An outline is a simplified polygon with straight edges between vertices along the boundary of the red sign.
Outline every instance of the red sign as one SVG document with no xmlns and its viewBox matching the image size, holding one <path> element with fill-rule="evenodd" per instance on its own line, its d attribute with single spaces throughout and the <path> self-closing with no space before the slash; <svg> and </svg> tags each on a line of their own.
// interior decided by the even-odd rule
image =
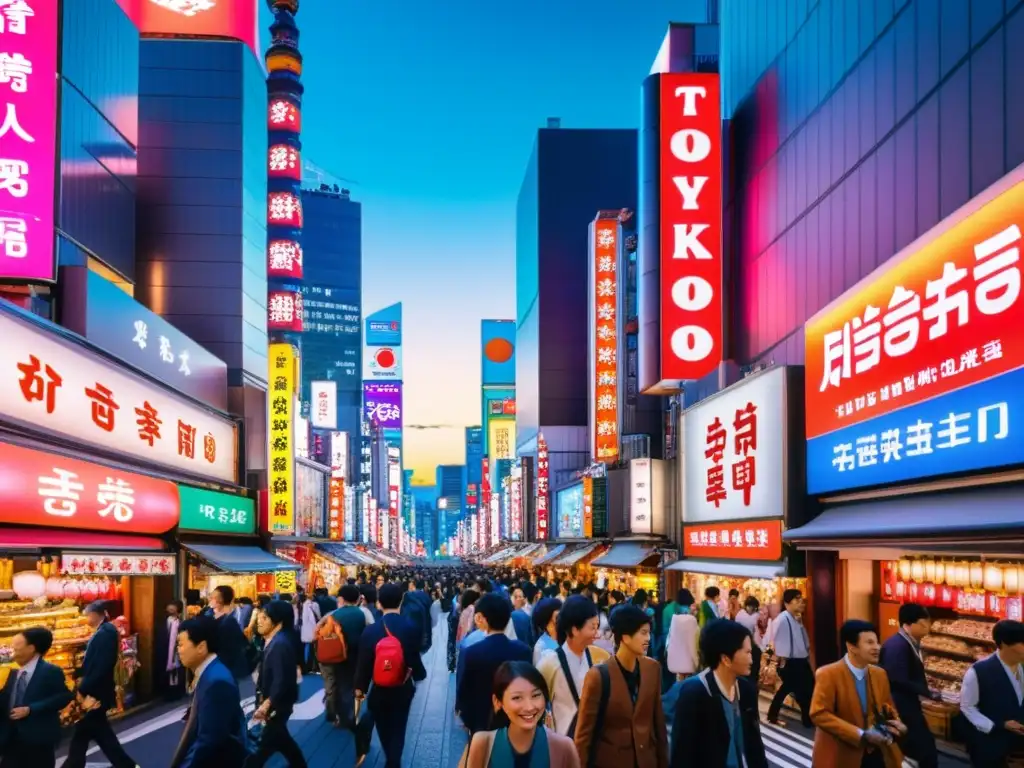
<svg viewBox="0 0 1024 768">
<path fill-rule="evenodd" d="M 268 296 L 268 328 L 272 330 L 281 330 L 299 332 L 303 331 L 303 303 L 302 294 L 296 291 L 269 291 Z"/>
<path fill-rule="evenodd" d="M 256 0 L 118 0 L 119 5 L 135 25 L 143 36 L 198 38 L 225 38 L 245 43 L 256 57 L 260 58 L 258 46 L 258 5 Z"/>
<path fill-rule="evenodd" d="M 782 558 L 782 523 L 779 519 L 753 522 L 725 523 L 706 525 L 683 525 L 683 557 L 693 558 L 777 561 Z"/>
<path fill-rule="evenodd" d="M 490 538 L 491 492 L 491 487 L 489 475 L 489 458 L 483 457 L 481 464 L 482 468 L 480 498 L 478 533 L 478 545 L 481 549 L 485 549 Z"/>
<path fill-rule="evenodd" d="M 516 415 L 516 400 L 513 398 L 506 398 L 502 403 L 502 411 L 503 415 Z"/>
<path fill-rule="evenodd" d="M 268 107 L 268 130 L 275 130 L 290 131 L 298 134 L 301 129 L 301 114 L 296 106 L 286 99 L 280 98 L 270 101 Z"/>
<path fill-rule="evenodd" d="M 661 381 L 700 379 L 714 370 L 723 358 L 723 306 L 721 117 L 719 75 L 703 73 L 661 74 L 660 87 L 660 178 Z"/>
<path fill-rule="evenodd" d="M 593 417 L 591 427 L 593 431 L 593 456 L 596 461 L 610 463 L 616 462 L 619 452 L 618 422 L 618 321 L 617 314 L 618 282 L 617 267 L 618 243 L 618 219 L 598 219 L 594 225 L 593 308 L 592 326 L 594 330 L 591 353 L 593 361 Z"/>
<path fill-rule="evenodd" d="M 268 209 L 267 214 L 268 224 L 284 227 L 303 228 L 303 216 L 301 199 L 295 193 L 284 191 L 286 192 L 271 192 L 268 196 Z M 273 176 L 268 169 L 268 176 Z"/>
<path fill-rule="evenodd" d="M 174 575 L 176 571 L 176 559 L 174 555 L 128 555 L 97 553 L 78 553 L 60 558 L 62 573 L 74 575 L 116 575 L 121 576 L 144 575 Z"/>
<path fill-rule="evenodd" d="M 328 532 L 330 540 L 341 540 L 343 536 L 345 508 L 344 509 L 345 490 L 344 479 L 340 477 L 331 477 L 329 487 Z"/>
<path fill-rule="evenodd" d="M 179 523 L 179 498 L 174 483 L 58 455 L 0 443 L 0 523 L 19 524 L 137 534 L 164 534 Z"/>
<path fill-rule="evenodd" d="M 538 434 L 536 493 L 536 511 L 537 525 L 536 536 L 539 541 L 548 539 L 549 523 L 549 468 L 548 447 L 543 435 Z"/>
<path fill-rule="evenodd" d="M 282 239 L 276 239 L 268 242 L 267 251 L 267 266 L 268 276 L 296 279 L 301 279 L 303 275 L 303 252 L 300 244 L 294 240 Z"/>
<path fill-rule="evenodd" d="M 268 175 L 272 178 L 285 178 L 301 180 L 302 172 L 302 166 L 299 151 L 290 145 L 282 144 L 277 144 L 269 147 L 268 152 Z"/>
</svg>

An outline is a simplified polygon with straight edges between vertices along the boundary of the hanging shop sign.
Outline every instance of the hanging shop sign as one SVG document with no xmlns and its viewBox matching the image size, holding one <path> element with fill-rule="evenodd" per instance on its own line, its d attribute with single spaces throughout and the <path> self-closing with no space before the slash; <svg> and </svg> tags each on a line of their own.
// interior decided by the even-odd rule
<svg viewBox="0 0 1024 768">
<path fill-rule="evenodd" d="M 128 576 L 172 576 L 176 574 L 176 558 L 173 554 L 157 555 L 125 555 L 105 553 L 77 553 L 61 557 L 61 572 L 68 575 L 105 575 Z"/>
<path fill-rule="evenodd" d="M 1024 417 L 1024 305 L 1021 301 L 1020 249 L 1024 222 L 1024 173 L 1016 172 L 963 207 L 824 310 L 806 324 L 806 397 L 808 491 L 815 493 L 910 481 L 949 473 L 982 470 L 1024 462 L 1024 440 L 1014 430 Z"/>
<path fill-rule="evenodd" d="M 59 4 L 51 0 L 24 0 L 2 8 L 0 15 L 0 177 L 0 279 L 15 281 L 50 282 L 55 281 L 55 193 L 57 126 L 60 121 L 57 102 L 58 86 Z"/>
<path fill-rule="evenodd" d="M 726 522 L 710 525 L 683 525 L 683 551 L 686 558 L 779 561 L 782 556 L 782 520 L 776 519 L 750 522 Z"/>
<path fill-rule="evenodd" d="M 287 535 L 295 530 L 295 492 L 294 397 L 296 378 L 295 349 L 288 343 L 276 343 L 269 346 L 270 367 L 268 400 L 269 416 L 269 468 L 268 475 L 269 507 L 268 520 L 270 533 Z"/>
<path fill-rule="evenodd" d="M 345 482 L 343 478 L 332 477 L 329 482 L 328 537 L 332 540 L 342 540 L 345 527 Z"/>
<path fill-rule="evenodd" d="M 158 315 L 145 307 L 112 283 L 87 268 L 80 268 L 84 274 L 86 287 L 84 328 L 70 327 L 80 332 L 91 342 L 122 360 L 153 376 L 176 390 L 221 410 L 227 410 L 227 365 Z"/>
<path fill-rule="evenodd" d="M 257 521 L 254 501 L 246 497 L 179 485 L 178 490 L 181 510 L 179 527 L 184 530 L 250 535 L 255 534 Z"/>
<path fill-rule="evenodd" d="M 114 365 L 83 343 L 76 344 L 26 319 L 0 311 L 0 338 L 4 339 L 4 354 L 0 366 L 0 419 L 66 439 L 180 472 L 231 483 L 236 481 L 237 453 L 235 422 Z"/>
<path fill-rule="evenodd" d="M 273 290 L 268 293 L 268 316 L 267 325 L 268 329 L 274 331 L 303 332 L 303 300 L 301 291 L 287 290 Z"/>
<path fill-rule="evenodd" d="M 313 428 L 333 430 L 337 428 L 337 381 L 312 381 L 311 386 L 311 423 Z"/>
<path fill-rule="evenodd" d="M 538 434 L 537 443 L 536 499 L 537 539 L 543 541 L 549 538 L 550 477 L 548 447 L 545 439 L 542 434 Z"/>
<path fill-rule="evenodd" d="M 619 230 L 619 221 L 614 218 L 599 218 L 592 225 L 592 265 L 590 270 L 591 282 L 590 354 L 592 382 L 590 395 L 591 455 L 594 461 L 614 463 L 619 455 L 618 352 L 619 327 L 618 316 L 618 274 L 617 269 Z"/>
<path fill-rule="evenodd" d="M 331 432 L 330 441 L 330 464 L 332 472 L 332 477 L 348 480 L 349 437 L 347 432 L 339 431 Z"/>
<path fill-rule="evenodd" d="M 687 410 L 684 415 L 685 471 L 684 494 L 685 498 L 684 521 L 689 524 L 758 517 L 782 517 L 786 502 L 787 400 L 787 370 L 781 366 L 749 377 Z"/>
<path fill-rule="evenodd" d="M 661 381 L 700 379 L 714 370 L 722 360 L 723 340 L 722 180 L 720 83 L 718 73 L 660 74 L 660 173 L 659 186 L 661 318 Z"/>
<path fill-rule="evenodd" d="M 295 594 L 297 587 L 297 575 L 295 571 L 276 571 L 274 575 L 275 589 L 278 594 Z"/>
<path fill-rule="evenodd" d="M 0 523 L 68 528 L 130 534 L 164 534 L 179 523 L 179 504 L 178 491 L 173 483 L 56 454 L 0 443 Z"/>
<path fill-rule="evenodd" d="M 629 472 L 631 493 L 630 498 L 630 532 L 635 535 L 652 533 L 653 520 L 652 489 L 652 477 L 653 473 L 650 459 L 632 459 L 629 464 Z"/>
</svg>

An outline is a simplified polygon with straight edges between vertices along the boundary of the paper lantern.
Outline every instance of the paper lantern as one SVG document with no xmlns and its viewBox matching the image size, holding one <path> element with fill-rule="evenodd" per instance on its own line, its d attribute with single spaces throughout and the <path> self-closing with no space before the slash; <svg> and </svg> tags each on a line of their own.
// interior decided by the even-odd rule
<svg viewBox="0 0 1024 768">
<path fill-rule="evenodd" d="M 63 587 L 63 580 L 58 577 L 50 577 L 46 579 L 45 593 L 47 598 L 54 600 L 60 600 L 64 598 Z"/>
<path fill-rule="evenodd" d="M 935 564 L 935 582 L 938 584 L 947 583 L 947 571 L 946 564 L 942 561 L 937 561 Z"/>
<path fill-rule="evenodd" d="M 899 561 L 899 576 L 902 581 L 909 581 L 911 578 L 911 564 L 910 559 L 904 558 Z"/>
<path fill-rule="evenodd" d="M 955 565 L 954 572 L 955 572 L 954 585 L 959 587 L 964 588 L 969 586 L 969 568 L 966 561 L 960 561 Z"/>
<path fill-rule="evenodd" d="M 1011 595 L 1015 595 L 1019 593 L 1019 588 L 1018 569 L 1016 565 L 1010 565 L 1002 568 L 1003 587 L 1006 592 Z"/>
<path fill-rule="evenodd" d="M 924 563 L 920 560 L 916 559 L 911 562 L 911 577 L 914 582 L 921 582 L 925 579 Z"/>
<path fill-rule="evenodd" d="M 34 600 L 45 595 L 46 591 L 46 578 L 40 573 L 36 571 L 23 571 L 13 575 L 12 582 L 12 588 L 19 599 L 24 600 Z"/>
<path fill-rule="evenodd" d="M 1002 568 L 990 563 L 984 567 L 984 588 L 990 592 L 998 592 L 1003 589 L 1003 573 Z"/>
<path fill-rule="evenodd" d="M 985 575 L 983 566 L 980 561 L 975 561 L 970 564 L 970 571 L 969 575 L 971 588 L 980 589 L 984 583 L 984 577 Z"/>
<path fill-rule="evenodd" d="M 925 581 L 932 582 L 936 582 L 936 565 L 934 559 L 928 559 L 923 562 L 924 572 L 924 577 Z"/>
</svg>

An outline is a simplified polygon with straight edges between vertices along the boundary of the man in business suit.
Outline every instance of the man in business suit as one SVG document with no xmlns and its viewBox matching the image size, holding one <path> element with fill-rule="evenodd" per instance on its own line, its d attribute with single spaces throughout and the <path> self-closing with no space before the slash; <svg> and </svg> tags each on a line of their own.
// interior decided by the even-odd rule
<svg viewBox="0 0 1024 768">
<path fill-rule="evenodd" d="M 624 755 L 631 751 L 635 768 L 668 768 L 668 742 L 666 724 L 661 698 L 661 665 L 647 657 L 651 641 L 651 619 L 642 608 L 630 605 L 618 610 L 612 620 L 612 630 L 617 648 L 613 660 L 589 669 L 584 680 L 574 738 L 581 764 L 597 768 L 623 768 Z"/>
<path fill-rule="evenodd" d="M 532 647 L 534 643 L 531 618 L 528 610 L 530 606 L 523 586 L 516 586 L 511 591 L 511 601 L 513 609 L 511 619 L 516 637 L 520 641 Z"/>
<path fill-rule="evenodd" d="M 238 687 L 228 668 L 220 661 L 217 654 L 220 634 L 216 621 L 211 616 L 199 616 L 179 624 L 177 639 L 177 652 L 183 665 L 193 672 L 194 690 L 186 726 L 170 764 L 171 768 L 241 768 L 247 755 L 246 721 L 241 707 Z"/>
<path fill-rule="evenodd" d="M 818 669 L 810 711 L 811 720 L 817 728 L 812 759 L 812 768 L 900 768 L 904 756 L 894 741 L 906 734 L 906 726 L 899 720 L 885 670 L 877 666 L 880 650 L 876 629 L 871 623 L 860 620 L 847 620 L 840 629 L 840 638 L 847 651 L 843 659 Z"/>
<path fill-rule="evenodd" d="M 220 637 L 218 643 L 218 655 L 221 661 L 232 673 L 237 681 L 247 680 L 253 670 L 247 656 L 248 642 L 238 621 L 235 609 L 233 588 L 227 585 L 220 585 L 210 593 L 210 605 L 213 616 L 217 622 Z"/>
<path fill-rule="evenodd" d="M 491 593 L 480 598 L 475 605 L 474 621 L 478 630 L 487 635 L 482 640 L 464 649 L 459 657 L 456 681 L 456 711 L 460 713 L 465 726 L 473 733 L 489 729 L 493 709 L 492 692 L 494 674 L 501 664 L 508 661 L 532 662 L 532 651 L 529 645 L 517 640 L 510 640 L 505 633 L 511 618 L 511 605 L 502 595 Z"/>
<path fill-rule="evenodd" d="M 381 618 L 364 629 L 360 638 L 355 679 L 355 695 L 358 703 L 363 700 L 372 683 L 378 643 L 389 635 L 398 639 L 402 647 L 404 663 L 410 674 L 402 686 L 387 688 L 376 686 L 369 692 L 368 705 L 371 717 L 365 718 L 357 725 L 356 742 L 357 766 L 362 764 L 369 749 L 371 731 L 367 732 L 366 725 L 375 726 L 385 755 L 385 768 L 401 768 L 409 714 L 415 690 L 414 683 L 426 678 L 426 672 L 419 650 L 422 637 L 421 628 L 399 613 L 405 591 L 401 585 L 390 583 L 382 585 L 378 592 L 378 605 L 381 612 Z"/>
<path fill-rule="evenodd" d="M 52 768 L 55 764 L 55 748 L 61 737 L 60 712 L 74 697 L 65 684 L 63 672 L 57 667 L 42 660 L 54 642 L 52 633 L 44 628 L 38 627 L 24 630 L 12 639 L 13 656 L 20 669 L 11 672 L 0 696 L 0 714 L 2 725 L 0 748 L 0 768 Z"/>
<path fill-rule="evenodd" d="M 900 606 L 898 618 L 901 629 L 881 646 L 880 664 L 888 676 L 896 709 L 901 720 L 907 728 L 907 733 L 901 742 L 902 749 L 906 756 L 916 760 L 919 768 L 938 768 L 938 756 L 935 739 L 928 726 L 923 713 L 921 703 L 922 698 L 938 700 L 942 697 L 929 689 L 922 658 L 921 640 L 930 633 L 931 621 L 927 608 L 912 602 Z"/>
<path fill-rule="evenodd" d="M 65 768 L 84 768 L 89 742 L 94 741 L 114 768 L 137 768 L 136 762 L 124 750 L 107 719 L 107 711 L 117 705 L 114 676 L 120 648 L 120 638 L 116 627 L 108 620 L 105 601 L 95 601 L 83 608 L 83 614 L 94 633 L 88 642 L 78 681 L 78 696 L 85 715 L 76 725 L 72 735 L 67 758 L 64 764 Z"/>
</svg>

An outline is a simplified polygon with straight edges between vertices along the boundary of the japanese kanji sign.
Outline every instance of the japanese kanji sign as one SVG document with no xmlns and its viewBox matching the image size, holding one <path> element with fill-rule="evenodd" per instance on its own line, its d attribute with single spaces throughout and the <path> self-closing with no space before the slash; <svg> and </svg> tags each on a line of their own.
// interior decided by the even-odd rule
<svg viewBox="0 0 1024 768">
<path fill-rule="evenodd" d="M 782 523 L 780 519 L 751 522 L 730 523 L 726 522 L 712 525 L 683 526 L 683 551 L 686 558 L 755 560 L 778 561 L 782 556 Z"/>
<path fill-rule="evenodd" d="M 543 541 L 549 538 L 550 472 L 549 465 L 548 446 L 542 434 L 538 434 L 537 443 L 536 492 L 536 537 L 538 541 Z"/>
<path fill-rule="evenodd" d="M 598 462 L 615 463 L 619 453 L 618 360 L 618 258 L 619 222 L 612 218 L 599 218 L 592 225 L 593 249 L 593 262 L 590 269 L 591 307 L 591 347 L 589 351 L 592 381 L 590 389 L 590 405 L 591 451 L 593 459 Z"/>
<path fill-rule="evenodd" d="M 203 489 L 178 485 L 181 510 L 180 529 L 251 535 L 255 533 L 257 520 L 254 500 L 247 497 L 211 491 Z"/>
<path fill-rule="evenodd" d="M 237 449 L 235 424 L 230 419 L 113 364 L 92 350 L 84 340 L 77 344 L 35 322 L 16 316 L 10 309 L 0 311 L 0 338 L 4 338 L 4 355 L 0 363 L 0 420 L 44 431 L 81 444 L 93 446 L 182 473 L 233 483 L 236 479 Z"/>
<path fill-rule="evenodd" d="M 164 534 L 179 523 L 179 502 L 177 490 L 173 483 L 54 454 L 0 443 L 0 523 L 81 529 L 130 534 Z"/>
<path fill-rule="evenodd" d="M 786 368 L 779 367 L 752 376 L 687 410 L 682 417 L 685 444 L 684 523 L 696 523 L 766 517 L 783 516 L 786 494 L 787 439 L 786 426 Z"/>
<path fill-rule="evenodd" d="M 176 558 L 173 554 L 151 555 L 143 555 L 108 553 L 90 553 L 87 552 L 61 556 L 61 572 L 71 575 L 150 576 L 172 576 L 176 574 Z"/>
<path fill-rule="evenodd" d="M 268 515 L 270 534 L 291 534 L 295 528 L 295 443 L 294 414 L 296 371 L 295 349 L 288 343 L 269 344 L 268 418 L 269 424 Z"/>
<path fill-rule="evenodd" d="M 1020 249 L 1024 224 L 1024 173 L 1016 172 L 966 205 L 890 261 L 881 275 L 850 291 L 813 318 L 806 327 L 806 423 L 808 443 L 808 487 L 813 494 L 1008 465 L 1024 461 L 1024 443 L 1010 432 L 1024 413 L 1024 347 L 1018 338 L 1024 327 L 1024 306 L 1021 301 Z"/>
<path fill-rule="evenodd" d="M 117 0 L 120 6 L 143 35 L 162 37 L 183 37 L 190 38 L 205 37 L 237 40 L 246 44 L 257 58 L 262 60 L 257 26 L 258 20 L 258 3 L 254 0 Z"/>
<path fill-rule="evenodd" d="M 36 282 L 53 282 L 55 278 L 54 224 L 57 126 L 57 75 L 59 3 L 55 0 L 8 0 L 0 3 L 0 279 Z"/>
</svg>

